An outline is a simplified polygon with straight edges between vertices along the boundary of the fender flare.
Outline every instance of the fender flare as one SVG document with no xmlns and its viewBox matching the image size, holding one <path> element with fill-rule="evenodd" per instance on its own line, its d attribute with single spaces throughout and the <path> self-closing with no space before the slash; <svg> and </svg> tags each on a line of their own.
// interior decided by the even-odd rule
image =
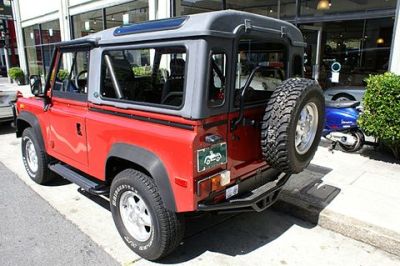
<svg viewBox="0 0 400 266">
<path fill-rule="evenodd" d="M 23 132 L 22 127 L 21 121 L 23 121 L 29 124 L 33 129 L 38 139 L 39 144 L 43 150 L 45 150 L 45 146 L 42 133 L 40 124 L 38 118 L 32 113 L 27 111 L 23 111 L 18 114 L 16 121 L 16 133 L 17 137 L 21 137 Z"/>
<path fill-rule="evenodd" d="M 106 172 L 108 160 L 112 157 L 117 157 L 129 161 L 138 165 L 142 167 L 149 172 L 155 183 L 159 189 L 160 195 L 166 208 L 171 211 L 176 211 L 176 207 L 174 194 L 171 186 L 169 177 L 165 167 L 160 158 L 153 153 L 147 150 L 137 146 L 131 144 L 119 143 L 113 144 L 111 149 L 107 156 L 107 162 L 105 166 L 105 174 Z"/>
</svg>

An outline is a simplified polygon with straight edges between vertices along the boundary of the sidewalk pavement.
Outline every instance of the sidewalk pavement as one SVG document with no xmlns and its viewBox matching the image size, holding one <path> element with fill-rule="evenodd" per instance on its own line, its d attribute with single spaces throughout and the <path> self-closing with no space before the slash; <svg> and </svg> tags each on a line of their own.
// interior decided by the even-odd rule
<svg viewBox="0 0 400 266">
<path fill-rule="evenodd" d="M 303 172 L 292 177 L 284 188 L 280 196 L 280 200 L 274 207 L 323 227 L 371 245 L 396 255 L 400 256 L 400 161 L 396 161 L 392 158 L 379 153 L 370 147 L 365 147 L 360 154 L 350 154 L 339 151 L 329 152 L 327 148 L 320 146 L 310 166 Z"/>
</svg>

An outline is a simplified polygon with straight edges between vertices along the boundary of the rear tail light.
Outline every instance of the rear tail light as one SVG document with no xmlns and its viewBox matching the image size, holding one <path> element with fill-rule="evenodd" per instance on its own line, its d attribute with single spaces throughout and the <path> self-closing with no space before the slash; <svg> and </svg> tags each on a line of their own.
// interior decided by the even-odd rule
<svg viewBox="0 0 400 266">
<path fill-rule="evenodd" d="M 18 91 L 17 92 L 16 97 L 18 98 L 23 97 L 23 96 L 22 92 Z"/>
<path fill-rule="evenodd" d="M 222 188 L 230 183 L 230 171 L 225 170 L 225 171 L 219 173 L 215 175 L 208 177 L 197 182 L 197 195 L 202 198 L 207 197 L 210 193 L 218 190 Z"/>
</svg>

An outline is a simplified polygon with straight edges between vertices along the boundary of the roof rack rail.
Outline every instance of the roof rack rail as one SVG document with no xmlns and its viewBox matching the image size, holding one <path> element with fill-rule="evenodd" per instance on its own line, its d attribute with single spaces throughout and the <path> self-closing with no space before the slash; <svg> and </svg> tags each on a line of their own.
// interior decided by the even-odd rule
<svg viewBox="0 0 400 266">
<path fill-rule="evenodd" d="M 125 25 L 119 27 L 114 30 L 114 36 L 118 36 L 130 34 L 147 32 L 152 31 L 170 30 L 180 28 L 186 20 L 187 20 L 188 16 L 183 16 L 181 17 L 169 18 L 165 19 L 146 21 L 147 22 L 136 23 Z"/>
<path fill-rule="evenodd" d="M 61 47 L 59 48 L 77 47 L 84 47 L 91 46 L 89 47 L 97 46 L 98 44 L 98 38 L 81 38 L 77 39 L 61 42 L 55 44 L 55 45 Z"/>
</svg>

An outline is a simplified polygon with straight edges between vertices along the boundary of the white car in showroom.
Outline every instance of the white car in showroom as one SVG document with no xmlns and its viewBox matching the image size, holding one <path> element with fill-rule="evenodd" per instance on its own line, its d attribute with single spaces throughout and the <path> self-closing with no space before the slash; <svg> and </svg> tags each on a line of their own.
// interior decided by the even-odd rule
<svg viewBox="0 0 400 266">
<path fill-rule="evenodd" d="M 328 101 L 358 101 L 362 102 L 362 99 L 364 95 L 366 88 L 363 86 L 334 86 L 336 87 L 331 87 L 325 90 L 324 92 L 325 100 Z"/>
<path fill-rule="evenodd" d="M 21 94 L 22 96 L 21 92 L 17 91 L 1 91 L 0 89 L 0 123 L 13 121 L 13 110 L 12 105 L 17 99 Z"/>
</svg>

